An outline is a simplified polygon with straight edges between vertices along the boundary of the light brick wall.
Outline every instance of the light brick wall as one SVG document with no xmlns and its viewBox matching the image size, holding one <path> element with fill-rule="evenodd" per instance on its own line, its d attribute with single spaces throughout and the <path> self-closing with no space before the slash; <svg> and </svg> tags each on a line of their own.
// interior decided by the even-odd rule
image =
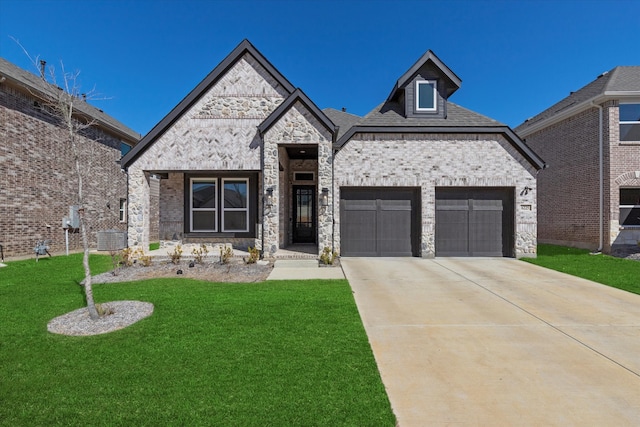
<svg viewBox="0 0 640 427">
<path fill-rule="evenodd" d="M 300 102 L 296 102 L 263 136 L 264 144 L 264 182 L 265 188 L 273 187 L 274 206 L 265 214 L 263 229 L 265 253 L 273 254 L 289 240 L 291 236 L 285 236 L 281 221 L 282 217 L 288 217 L 288 211 L 281 211 L 287 207 L 287 203 L 283 203 L 283 196 L 290 200 L 289 185 L 288 180 L 281 177 L 293 172 L 293 167 L 289 170 L 281 172 L 279 168 L 281 161 L 278 148 L 284 145 L 306 144 L 318 146 L 318 164 L 316 169 L 317 201 L 322 187 L 331 188 L 331 148 L 332 138 L 331 134 Z M 318 207 L 317 211 L 318 233 L 318 254 L 325 246 L 332 247 L 332 210 Z"/>
<path fill-rule="evenodd" d="M 51 252 L 60 253 L 65 252 L 65 239 L 61 220 L 69 214 L 69 206 L 77 203 L 77 179 L 73 159 L 65 130 L 59 127 L 46 110 L 34 106 L 34 99 L 30 94 L 1 83 L 0 88 L 0 243 L 4 248 L 5 257 L 32 255 L 36 239 L 51 239 Z M 127 180 L 116 161 L 120 159 L 120 139 L 96 129 L 91 129 L 78 138 L 82 165 L 87 165 L 84 180 L 85 208 L 91 246 L 96 247 L 96 231 L 111 229 L 126 230 L 125 224 L 119 222 L 119 200 L 127 196 Z M 69 249 L 75 251 L 82 249 L 80 234 L 70 234 Z"/>
<path fill-rule="evenodd" d="M 149 232 L 148 214 L 149 194 L 148 185 L 143 177 L 145 171 L 169 172 L 169 182 L 161 182 L 159 228 L 162 239 L 177 237 L 182 240 L 184 228 L 184 172 L 245 171 L 257 171 L 261 169 L 261 142 L 256 128 L 284 99 L 286 92 L 260 64 L 250 54 L 246 54 L 230 69 L 180 118 L 129 166 L 130 182 L 130 212 L 135 214 L 129 216 L 129 246 L 147 245 L 150 239 Z M 261 216 L 261 206 L 257 215 Z"/>
<path fill-rule="evenodd" d="M 335 158 L 333 194 L 337 202 L 341 187 L 349 186 L 406 187 L 419 187 L 421 192 L 421 254 L 425 257 L 432 257 L 435 253 L 435 187 L 513 187 L 515 196 L 515 248 L 517 257 L 536 255 L 536 170 L 500 135 L 402 134 L 361 134 L 354 137 L 338 152 Z M 337 213 L 335 219 L 335 241 L 338 252 L 340 244 L 340 219 Z M 521 193 L 525 186 L 533 189 L 525 195 Z M 532 209 L 523 209 L 523 205 Z"/>
</svg>

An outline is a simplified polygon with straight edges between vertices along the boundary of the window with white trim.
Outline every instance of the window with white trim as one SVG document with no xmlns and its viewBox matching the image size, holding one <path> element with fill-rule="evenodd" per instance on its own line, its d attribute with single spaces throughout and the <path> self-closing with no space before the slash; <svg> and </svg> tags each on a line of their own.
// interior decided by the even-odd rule
<svg viewBox="0 0 640 427">
<path fill-rule="evenodd" d="M 127 206 L 127 199 L 125 198 L 120 198 L 119 203 L 119 221 L 122 222 L 126 222 L 127 218 L 127 211 L 126 213 Z"/>
<path fill-rule="evenodd" d="M 620 188 L 619 217 L 619 224 L 622 226 L 640 226 L 640 188 Z"/>
<path fill-rule="evenodd" d="M 222 231 L 229 232 L 249 232 L 249 227 L 248 190 L 249 186 L 249 179 L 226 178 L 222 180 L 223 195 L 222 204 Z"/>
<path fill-rule="evenodd" d="M 437 109 L 437 82 L 429 80 L 422 80 L 420 81 L 416 81 L 416 92 L 415 96 L 416 102 L 415 108 L 417 112 L 435 112 Z"/>
<path fill-rule="evenodd" d="M 217 225 L 217 179 L 213 178 L 191 178 L 190 187 L 190 231 L 195 232 L 216 232 L 218 228 Z"/>
<path fill-rule="evenodd" d="M 632 104 L 619 104 L 620 136 L 620 141 L 640 141 L 640 103 L 636 103 Z"/>
</svg>

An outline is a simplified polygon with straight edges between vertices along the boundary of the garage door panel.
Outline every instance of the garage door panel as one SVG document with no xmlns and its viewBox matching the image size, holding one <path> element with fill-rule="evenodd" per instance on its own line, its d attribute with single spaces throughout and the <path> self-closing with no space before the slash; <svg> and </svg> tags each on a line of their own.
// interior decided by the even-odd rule
<svg viewBox="0 0 640 427">
<path fill-rule="evenodd" d="M 457 188 L 453 189 L 436 189 L 436 256 L 510 256 L 510 249 L 509 244 L 512 232 L 513 223 L 512 214 L 512 197 L 508 188 Z"/>
<path fill-rule="evenodd" d="M 412 230 L 416 228 L 416 217 L 414 209 L 418 209 L 416 191 L 412 189 L 404 189 L 376 188 L 372 189 L 344 188 L 341 191 L 341 251 L 343 256 L 412 256 L 414 247 Z"/>
<path fill-rule="evenodd" d="M 343 219 L 349 226 L 343 228 L 341 239 L 343 243 L 341 252 L 354 254 L 351 256 L 375 256 L 376 242 L 376 210 L 366 210 L 348 209 L 343 212 Z"/>
</svg>

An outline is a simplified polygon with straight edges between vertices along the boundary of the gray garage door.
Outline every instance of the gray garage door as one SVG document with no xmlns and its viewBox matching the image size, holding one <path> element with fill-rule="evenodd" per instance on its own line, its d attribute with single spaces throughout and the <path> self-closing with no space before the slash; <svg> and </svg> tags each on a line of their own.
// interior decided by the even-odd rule
<svg viewBox="0 0 640 427">
<path fill-rule="evenodd" d="M 513 256 L 514 233 L 513 188 L 436 188 L 436 213 L 435 224 L 436 256 Z"/>
<path fill-rule="evenodd" d="M 340 212 L 341 256 L 415 256 L 419 246 L 419 234 L 416 230 L 419 212 L 418 191 L 412 188 L 341 188 Z"/>
</svg>

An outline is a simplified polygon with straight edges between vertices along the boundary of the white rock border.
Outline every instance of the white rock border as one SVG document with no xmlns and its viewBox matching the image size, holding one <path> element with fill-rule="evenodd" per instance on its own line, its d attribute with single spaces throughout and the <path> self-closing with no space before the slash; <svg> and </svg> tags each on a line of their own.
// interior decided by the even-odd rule
<svg viewBox="0 0 640 427">
<path fill-rule="evenodd" d="M 96 320 L 91 319 L 86 307 L 79 309 L 73 311 L 55 318 L 50 321 L 47 326 L 47 330 L 51 333 L 72 336 L 88 336 L 108 333 L 125 328 L 151 315 L 154 310 L 154 304 L 140 301 L 114 301 L 100 304 L 109 307 L 113 312 L 113 314 L 103 316 Z"/>
</svg>

